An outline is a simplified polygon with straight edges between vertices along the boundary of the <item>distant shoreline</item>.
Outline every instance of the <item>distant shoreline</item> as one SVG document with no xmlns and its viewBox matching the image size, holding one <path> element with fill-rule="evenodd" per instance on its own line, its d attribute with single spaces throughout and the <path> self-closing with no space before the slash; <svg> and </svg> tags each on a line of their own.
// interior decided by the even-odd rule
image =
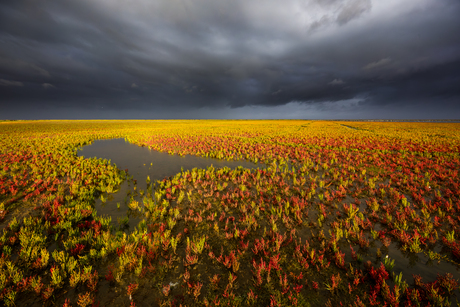
<svg viewBox="0 0 460 307">
<path fill-rule="evenodd" d="M 325 121 L 350 121 L 371 122 L 425 122 L 430 123 L 428 122 L 439 123 L 460 123 L 460 119 L 335 119 L 337 120 L 329 119 L 325 119 Z"/>
<path fill-rule="evenodd" d="M 353 122 L 409 122 L 432 123 L 460 123 L 460 119 L 272 119 L 274 118 L 268 119 L 144 119 L 137 119 L 133 118 L 127 119 L 119 119 L 113 118 L 115 119 L 10 119 L 1 119 L 0 122 L 32 121 L 102 121 L 131 121 L 135 120 L 142 121 L 205 121 L 215 121 L 213 120 L 222 121 L 320 121 Z"/>
</svg>

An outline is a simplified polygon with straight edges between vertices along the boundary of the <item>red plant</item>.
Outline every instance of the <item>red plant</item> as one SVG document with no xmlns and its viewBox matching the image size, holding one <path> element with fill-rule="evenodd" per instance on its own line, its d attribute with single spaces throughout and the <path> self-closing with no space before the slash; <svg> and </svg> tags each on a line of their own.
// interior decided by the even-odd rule
<svg viewBox="0 0 460 307">
<path fill-rule="evenodd" d="M 319 287 L 317 282 L 316 281 L 312 281 L 312 283 L 313 289 L 318 290 Z"/>
<path fill-rule="evenodd" d="M 54 291 L 54 288 L 50 286 L 49 286 L 43 291 L 42 295 L 44 300 L 48 300 L 50 298 Z"/>
<path fill-rule="evenodd" d="M 70 251 L 73 256 L 76 256 L 80 254 L 81 252 L 85 247 L 85 245 L 83 244 L 77 243 L 74 248 L 70 250 Z"/>
<path fill-rule="evenodd" d="M 166 298 L 169 294 L 170 292 L 170 286 L 169 284 L 164 286 L 163 285 L 162 292 L 164 296 L 165 294 Z"/>
<path fill-rule="evenodd" d="M 130 299 L 131 301 L 132 299 L 132 295 L 138 288 L 138 284 L 136 283 L 132 283 L 130 284 L 129 284 L 127 289 L 127 293 Z"/>
<path fill-rule="evenodd" d="M 286 294 L 289 290 L 290 286 L 288 280 L 287 281 L 287 276 L 285 273 L 284 277 L 284 279 L 280 273 L 279 278 L 280 285 L 282 289 L 282 294 Z"/>
<path fill-rule="evenodd" d="M 117 247 L 116 250 L 118 256 L 120 256 L 123 252 L 124 254 L 125 246 L 123 246 L 120 248 Z"/>
<path fill-rule="evenodd" d="M 281 269 L 279 265 L 280 255 L 280 254 L 275 255 L 277 256 L 273 256 L 270 258 L 269 265 L 270 267 L 278 271 L 279 270 Z"/>
<path fill-rule="evenodd" d="M 442 276 L 443 275 L 438 275 L 437 280 L 439 284 L 447 293 L 452 294 L 454 290 L 458 288 L 459 284 L 459 283 L 457 280 L 453 279 L 453 275 L 450 273 L 446 273 L 446 275 Z"/>
<path fill-rule="evenodd" d="M 108 272 L 105 276 L 105 278 L 106 280 L 111 282 L 114 281 L 114 278 L 112 270 L 113 270 L 113 266 L 111 265 L 110 267 L 109 265 Z"/>
</svg>

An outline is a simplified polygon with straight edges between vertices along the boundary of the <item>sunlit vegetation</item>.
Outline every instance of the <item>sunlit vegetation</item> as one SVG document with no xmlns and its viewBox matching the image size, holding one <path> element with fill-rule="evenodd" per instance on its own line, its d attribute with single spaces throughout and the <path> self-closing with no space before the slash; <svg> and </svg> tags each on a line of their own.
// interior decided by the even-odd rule
<svg viewBox="0 0 460 307">
<path fill-rule="evenodd" d="M 459 293 L 458 268 L 460 264 L 460 178 L 460 124 L 287 121 L 38 121 L 36 122 L 0 122 L 0 300 L 4 305 L 115 306 L 155 305 L 164 306 L 390 306 L 449 306 L 456 303 Z M 95 139 L 124 138 L 134 144 L 173 154 L 259 162 L 259 169 L 189 169 L 156 183 L 145 177 L 148 186 L 142 202 L 130 201 L 128 207 L 142 215 L 143 219 L 133 232 L 113 227 L 109 216 L 100 216 L 95 209 L 95 199 L 112 192 L 130 175 L 106 160 L 77 157 L 76 150 Z M 399 265 L 392 255 L 408 260 L 410 265 Z"/>
</svg>

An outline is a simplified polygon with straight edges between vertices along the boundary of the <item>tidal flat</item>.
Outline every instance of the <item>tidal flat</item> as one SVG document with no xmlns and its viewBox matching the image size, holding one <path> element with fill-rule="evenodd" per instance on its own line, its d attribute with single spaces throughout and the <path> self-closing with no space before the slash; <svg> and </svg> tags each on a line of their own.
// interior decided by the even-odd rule
<svg viewBox="0 0 460 307">
<path fill-rule="evenodd" d="M 41 121 L 0 123 L 0 301 L 6 306 L 22 305 L 41 306 L 215 306 L 320 306 L 417 305 L 450 306 L 458 303 L 460 254 L 459 236 L 460 204 L 460 123 L 292 121 L 190 121 Z"/>
</svg>

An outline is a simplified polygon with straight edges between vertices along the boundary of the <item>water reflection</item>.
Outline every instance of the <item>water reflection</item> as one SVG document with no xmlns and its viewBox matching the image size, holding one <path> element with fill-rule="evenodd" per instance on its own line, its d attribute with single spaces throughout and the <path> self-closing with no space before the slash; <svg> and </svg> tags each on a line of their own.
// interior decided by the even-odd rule
<svg viewBox="0 0 460 307">
<path fill-rule="evenodd" d="M 96 202 L 96 209 L 99 215 L 108 216 L 112 216 L 112 225 L 118 227 L 119 224 L 126 224 L 126 228 L 133 230 L 136 225 L 140 222 L 141 217 L 136 210 L 130 210 L 127 204 L 132 200 L 138 201 L 141 205 L 143 198 L 153 186 L 156 181 L 175 175 L 183 170 L 191 170 L 194 168 L 207 168 L 212 165 L 216 168 L 228 167 L 233 168 L 240 166 L 247 168 L 257 168 L 259 165 L 246 161 L 229 161 L 210 158 L 206 158 L 188 155 L 182 157 L 178 155 L 171 155 L 164 152 L 160 152 L 126 142 L 124 139 L 113 139 L 109 140 L 98 140 L 78 151 L 78 155 L 87 158 L 93 157 L 107 159 L 117 166 L 121 170 L 128 169 L 129 176 L 132 176 L 132 180 L 128 180 L 122 183 L 117 192 L 109 195 L 105 193 L 101 198 L 106 199 L 104 203 L 100 198 Z M 146 183 L 149 176 L 151 184 Z M 129 216 L 129 221 L 125 217 Z"/>
</svg>

